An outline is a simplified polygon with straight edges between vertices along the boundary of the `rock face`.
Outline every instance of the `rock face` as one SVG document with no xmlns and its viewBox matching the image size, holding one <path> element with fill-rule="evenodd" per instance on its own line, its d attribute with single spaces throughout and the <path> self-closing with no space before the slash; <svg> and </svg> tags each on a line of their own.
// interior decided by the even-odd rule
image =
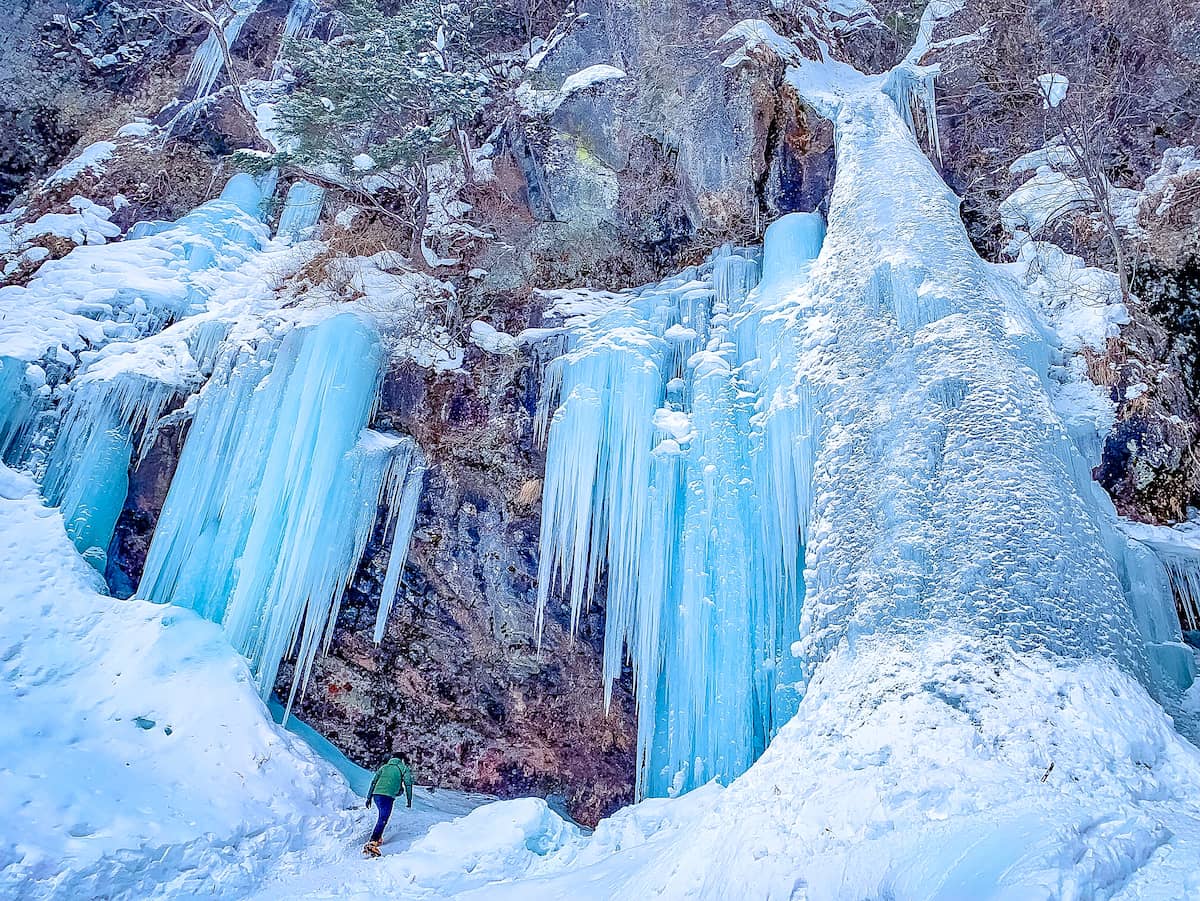
<svg viewBox="0 0 1200 901">
<path fill-rule="evenodd" d="M 632 703 L 627 684 L 619 685 L 608 713 L 603 709 L 599 664 L 603 625 L 603 609 L 594 609 L 572 640 L 565 608 L 551 608 L 539 651 L 534 626 L 542 453 L 533 443 L 532 420 L 537 388 L 537 363 L 529 358 L 489 357 L 474 351 L 465 369 L 436 377 L 408 363 L 388 374 L 377 426 L 414 434 L 431 460 L 406 572 L 382 644 L 375 648 L 370 639 L 387 557 L 373 546 L 347 595 L 330 654 L 317 662 L 310 689 L 296 710 L 365 767 L 377 765 L 396 748 L 415 752 L 422 782 L 506 795 L 537 793 L 561 796 L 570 814 L 589 824 L 632 799 L 633 760 Z M 292 675 L 281 671 L 281 694 Z"/>
</svg>

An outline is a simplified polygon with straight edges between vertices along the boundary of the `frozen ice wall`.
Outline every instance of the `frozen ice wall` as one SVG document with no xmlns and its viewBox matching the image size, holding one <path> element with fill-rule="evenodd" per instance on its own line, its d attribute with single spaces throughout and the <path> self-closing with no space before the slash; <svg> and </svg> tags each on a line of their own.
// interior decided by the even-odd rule
<svg viewBox="0 0 1200 901">
<path fill-rule="evenodd" d="M 81 553 L 103 573 L 112 530 L 124 503 L 132 452 L 142 450 L 166 404 L 200 384 L 197 362 L 184 343 L 178 348 L 157 339 L 166 325 L 204 312 L 214 285 L 213 276 L 234 270 L 262 247 L 267 234 L 258 217 L 262 199 L 253 180 L 243 174 L 232 179 L 219 198 L 202 205 L 176 222 L 140 223 L 123 243 L 78 248 L 63 259 L 46 263 L 29 285 L 0 288 L 0 451 L 10 463 L 23 465 L 41 476 L 47 501 L 62 508 L 68 531 Z"/>
<path fill-rule="evenodd" d="M 381 500 L 388 503 L 393 544 L 387 585 L 394 594 L 410 536 L 423 464 L 410 440 L 365 430 L 377 399 L 383 351 L 375 323 L 350 312 L 262 336 L 254 345 L 229 349 L 200 397 L 181 458 L 151 544 L 138 596 L 188 607 L 223 626 L 232 644 L 245 655 L 264 697 L 273 689 L 278 665 L 289 649 L 299 654 L 293 693 L 301 689 L 318 649 L 330 638 L 340 598 L 372 534 Z M 381 600 L 381 623 L 392 600 Z"/>
<path fill-rule="evenodd" d="M 106 572 L 108 546 L 128 492 L 128 473 L 153 444 L 163 413 L 190 420 L 183 454 L 153 541 L 140 596 L 184 605 L 223 625 L 232 643 L 247 656 L 264 695 L 272 689 L 279 660 L 291 650 L 299 654 L 296 685 L 301 686 L 318 648 L 328 639 L 342 592 L 373 533 L 391 551 L 375 634 L 380 641 L 405 563 L 424 472 L 424 459 L 411 439 L 367 430 L 377 397 L 384 355 L 375 318 L 327 304 L 291 303 L 282 311 L 277 280 L 309 252 L 269 238 L 260 217 L 264 199 L 256 180 L 240 174 L 213 200 L 174 222 L 139 222 L 122 243 L 80 248 L 62 260 L 47 263 L 28 286 L 0 289 L 0 455 L 38 476 L 47 502 L 61 509 L 68 534 L 80 552 L 99 572 Z M 321 189 L 302 183 L 290 193 L 284 219 L 291 238 L 307 232 L 320 210 Z M 375 530 L 381 504 L 388 514 Z"/>
<path fill-rule="evenodd" d="M 1111 503 L 1090 477 L 1092 440 L 1075 443 L 1054 403 L 1068 368 L 1052 322 L 1015 280 L 974 253 L 951 194 L 913 140 L 911 105 L 923 105 L 933 139 L 932 69 L 869 77 L 834 62 L 806 62 L 794 51 L 793 84 L 837 126 L 837 173 L 827 237 L 816 215 L 786 215 L 767 230 L 758 285 L 746 254 L 719 253 L 702 268 L 649 288 L 572 332 L 568 353 L 549 367 L 549 429 L 539 580 L 542 605 L 561 590 L 576 621 L 602 581 L 606 587 L 606 680 L 618 677 L 624 652 L 632 663 L 638 704 L 639 791 L 666 794 L 745 771 L 788 716 L 823 662 L 865 640 L 940 634 L 1019 652 L 1112 659 L 1169 704 L 1190 685 L 1195 668 L 1174 616 L 1161 565 L 1118 531 Z"/>
<path fill-rule="evenodd" d="M 772 225 L 766 251 L 764 282 L 758 287 L 757 253 L 722 248 L 703 266 L 642 290 L 629 302 L 572 333 L 567 354 L 550 364 L 541 420 L 557 405 L 549 426 L 541 540 L 540 609 L 559 586 L 569 599 L 573 624 L 590 601 L 603 571 L 607 579 L 605 662 L 606 692 L 619 675 L 626 653 L 633 664 L 638 705 L 638 793 L 675 794 L 717 777 L 727 781 L 745 770 L 795 708 L 787 646 L 795 636 L 802 595 L 799 573 L 802 548 L 795 527 L 795 507 L 764 518 L 770 499 L 795 484 L 794 457 L 772 457 L 772 440 L 763 430 L 762 346 L 769 350 L 776 338 L 771 307 L 805 282 L 808 266 L 820 249 L 824 226 L 819 216 L 798 213 Z"/>
</svg>

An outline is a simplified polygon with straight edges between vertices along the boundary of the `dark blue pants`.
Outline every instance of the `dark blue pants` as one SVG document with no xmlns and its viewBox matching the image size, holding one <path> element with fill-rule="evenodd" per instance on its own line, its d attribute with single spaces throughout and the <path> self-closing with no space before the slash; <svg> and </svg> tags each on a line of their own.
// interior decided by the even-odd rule
<svg viewBox="0 0 1200 901">
<path fill-rule="evenodd" d="M 395 798 L 378 794 L 374 794 L 371 799 L 378 812 L 378 818 L 377 823 L 371 836 L 371 840 L 377 842 L 382 840 L 383 834 L 392 812 Z"/>
</svg>

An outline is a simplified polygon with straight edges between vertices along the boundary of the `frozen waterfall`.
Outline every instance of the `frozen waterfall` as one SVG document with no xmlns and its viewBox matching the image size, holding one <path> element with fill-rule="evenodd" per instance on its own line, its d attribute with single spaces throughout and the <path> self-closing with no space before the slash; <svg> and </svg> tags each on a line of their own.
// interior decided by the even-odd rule
<svg viewBox="0 0 1200 901">
<path fill-rule="evenodd" d="M 292 696 L 303 687 L 316 652 L 331 636 L 340 599 L 371 536 L 380 502 L 387 502 L 393 539 L 387 586 L 395 593 L 397 567 L 402 568 L 412 527 L 423 464 L 410 439 L 383 435 L 366 429 L 377 398 L 383 351 L 375 325 L 347 312 L 261 340 L 257 346 L 230 351 L 200 396 L 187 441 L 155 532 L 138 594 L 146 599 L 189 607 L 224 626 L 232 644 L 246 656 L 264 696 L 272 691 L 279 662 L 290 649 L 299 655 Z M 381 624 L 392 601 L 387 596 L 380 604 Z"/>
<path fill-rule="evenodd" d="M 0 289 L 0 456 L 40 477 L 45 500 L 61 509 L 67 531 L 83 557 L 104 574 L 110 545 L 129 490 L 129 475 L 154 444 L 164 414 L 185 425 L 186 441 L 155 529 L 137 596 L 185 606 L 222 625 L 232 644 L 245 655 L 262 695 L 270 695 L 281 659 L 294 652 L 297 662 L 289 705 L 303 686 L 317 651 L 330 640 L 341 597 L 372 537 L 384 546 L 387 562 L 374 636 L 379 643 L 403 572 L 425 472 L 424 456 L 411 438 L 369 430 L 386 359 L 375 311 L 325 302 L 281 304 L 276 273 L 307 258 L 295 241 L 311 236 L 324 191 L 303 181 L 289 191 L 278 240 L 271 241 L 261 218 L 264 198 L 258 182 L 238 174 L 221 194 L 175 222 L 141 222 L 120 243 L 79 248 L 63 259 L 46 263 L 28 286 Z"/>
<path fill-rule="evenodd" d="M 570 335 L 568 353 L 549 365 L 541 415 L 543 425 L 557 402 L 549 428 L 541 540 L 539 611 L 543 611 L 553 589 L 560 584 L 570 598 L 572 625 L 589 602 L 604 570 L 607 576 L 606 691 L 620 674 L 626 651 L 633 664 L 638 705 L 638 792 L 652 795 L 676 793 L 717 777 L 727 781 L 746 769 L 796 708 L 794 661 L 786 651 L 797 633 L 803 589 L 800 577 L 808 502 L 799 488 L 810 481 L 805 447 L 782 439 L 782 428 L 795 440 L 812 431 L 803 414 L 775 416 L 770 405 L 781 387 L 768 368 L 781 336 L 779 311 L 803 284 L 822 243 L 824 224 L 817 214 L 794 214 L 775 223 L 768 232 L 761 285 L 757 252 L 724 248 L 701 267 L 640 291 L 635 299 Z"/>
<path fill-rule="evenodd" d="M 806 62 L 796 50 L 792 83 L 837 126 L 837 171 L 828 234 L 815 214 L 787 214 L 767 230 L 758 285 L 754 251 L 720 250 L 703 266 L 633 293 L 627 301 L 571 329 L 567 354 L 550 365 L 540 422 L 548 431 L 539 581 L 542 611 L 560 590 L 570 603 L 572 627 L 602 584 L 606 601 L 605 678 L 609 691 L 626 658 L 632 663 L 638 710 L 638 793 L 675 794 L 716 777 L 725 783 L 748 768 L 791 715 L 823 663 L 868 641 L 952 635 L 1002 651 L 1112 660 L 1171 706 L 1195 676 L 1161 562 L 1119 531 L 1111 502 L 1090 476 L 1095 435 L 1076 442 L 1051 403 L 1067 367 L 1049 318 L 1014 279 L 976 256 L 959 217 L 958 203 L 913 141 L 911 98 L 933 98 L 897 76 L 865 76 L 832 61 Z"/>
</svg>

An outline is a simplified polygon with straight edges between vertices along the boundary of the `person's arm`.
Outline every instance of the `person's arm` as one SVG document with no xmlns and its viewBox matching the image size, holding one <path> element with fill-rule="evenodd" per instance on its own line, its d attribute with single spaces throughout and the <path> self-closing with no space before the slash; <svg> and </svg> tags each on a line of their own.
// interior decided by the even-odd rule
<svg viewBox="0 0 1200 901">
<path fill-rule="evenodd" d="M 379 772 L 376 772 L 368 790 L 365 805 L 368 809 L 371 805 L 371 799 L 379 778 Z"/>
</svg>

